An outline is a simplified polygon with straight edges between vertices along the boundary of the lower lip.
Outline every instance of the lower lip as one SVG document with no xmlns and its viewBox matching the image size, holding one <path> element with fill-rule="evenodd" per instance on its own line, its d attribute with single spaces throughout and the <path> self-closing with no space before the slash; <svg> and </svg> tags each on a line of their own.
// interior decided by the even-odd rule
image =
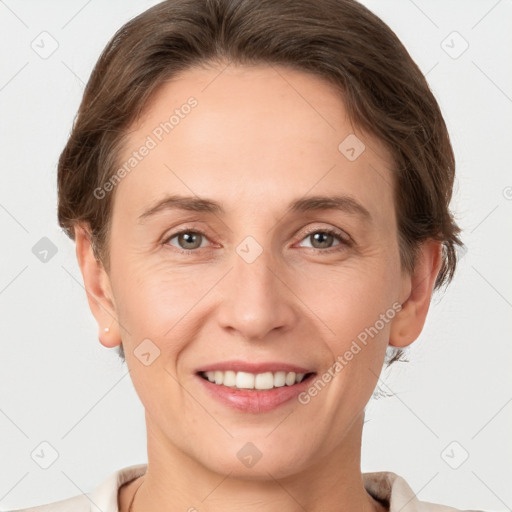
<svg viewBox="0 0 512 512">
<path fill-rule="evenodd" d="M 310 384 L 316 374 L 311 374 L 306 378 L 290 387 L 286 385 L 268 390 L 249 390 L 239 389 L 213 383 L 199 375 L 196 375 L 206 389 L 211 395 L 222 403 L 230 407 L 244 412 L 253 413 L 258 413 L 270 411 L 288 402 L 305 390 Z"/>
</svg>

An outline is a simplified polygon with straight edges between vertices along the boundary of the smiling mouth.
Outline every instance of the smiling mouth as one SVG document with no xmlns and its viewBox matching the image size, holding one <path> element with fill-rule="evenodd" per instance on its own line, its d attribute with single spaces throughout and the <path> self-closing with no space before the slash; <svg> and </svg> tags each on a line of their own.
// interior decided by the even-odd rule
<svg viewBox="0 0 512 512">
<path fill-rule="evenodd" d="M 266 372 L 257 374 L 245 372 L 225 371 L 217 371 L 198 372 L 198 375 L 209 382 L 222 386 L 230 387 L 234 389 L 261 391 L 270 390 L 281 387 L 290 387 L 310 379 L 316 374 L 316 372 L 300 373 L 280 371 L 274 372 Z"/>
</svg>

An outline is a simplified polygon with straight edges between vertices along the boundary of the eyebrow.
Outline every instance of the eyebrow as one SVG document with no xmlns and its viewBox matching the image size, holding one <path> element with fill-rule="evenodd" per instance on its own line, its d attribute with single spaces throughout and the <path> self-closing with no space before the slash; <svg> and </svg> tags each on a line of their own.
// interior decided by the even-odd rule
<svg viewBox="0 0 512 512">
<path fill-rule="evenodd" d="M 314 211 L 337 210 L 357 215 L 367 221 L 371 221 L 371 214 L 365 207 L 353 198 L 347 195 L 320 196 L 318 195 L 300 198 L 291 202 L 288 208 L 291 212 L 305 212 Z M 201 198 L 197 196 L 192 196 L 170 195 L 162 199 L 141 214 L 138 219 L 138 223 L 142 223 L 150 217 L 160 212 L 168 210 L 179 210 L 210 213 L 215 214 L 224 214 L 225 210 L 218 202 L 205 198 Z"/>
</svg>

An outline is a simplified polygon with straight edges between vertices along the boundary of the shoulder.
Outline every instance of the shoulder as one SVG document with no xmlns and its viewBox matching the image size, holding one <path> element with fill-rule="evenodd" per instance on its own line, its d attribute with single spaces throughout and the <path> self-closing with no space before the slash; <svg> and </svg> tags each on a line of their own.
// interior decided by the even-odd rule
<svg viewBox="0 0 512 512">
<path fill-rule="evenodd" d="M 485 511 L 475 509 L 467 510 L 462 510 L 445 505 L 422 501 L 420 501 L 404 478 L 392 472 L 386 471 L 382 472 L 362 473 L 364 485 L 368 493 L 378 500 L 386 504 L 390 512 L 483 512 Z"/>
<path fill-rule="evenodd" d="M 136 464 L 115 471 L 110 474 L 102 481 L 90 492 L 75 496 L 55 502 L 28 508 L 12 510 L 8 512 L 97 512 L 118 512 L 118 495 L 120 487 L 145 473 L 147 469 L 147 464 Z"/>
<path fill-rule="evenodd" d="M 10 512 L 90 512 L 91 508 L 91 502 L 87 495 L 83 494 L 55 502 L 34 507 L 13 510 Z"/>
</svg>

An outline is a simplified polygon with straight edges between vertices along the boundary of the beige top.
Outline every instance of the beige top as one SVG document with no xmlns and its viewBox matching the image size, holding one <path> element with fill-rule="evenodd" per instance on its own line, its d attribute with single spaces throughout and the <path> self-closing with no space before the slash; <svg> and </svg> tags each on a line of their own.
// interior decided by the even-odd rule
<svg viewBox="0 0 512 512">
<path fill-rule="evenodd" d="M 20 509 L 10 512 L 118 512 L 118 492 L 120 487 L 145 473 L 147 468 L 147 464 L 139 464 L 123 468 L 112 473 L 91 492 L 79 495 L 49 504 L 24 509 Z M 375 472 L 371 473 L 362 473 L 363 481 L 366 489 L 374 498 L 387 504 L 390 512 L 461 512 L 457 509 L 451 507 L 419 501 L 412 490 L 403 478 L 392 472 Z M 473 510 L 464 512 L 483 512 Z"/>
</svg>

